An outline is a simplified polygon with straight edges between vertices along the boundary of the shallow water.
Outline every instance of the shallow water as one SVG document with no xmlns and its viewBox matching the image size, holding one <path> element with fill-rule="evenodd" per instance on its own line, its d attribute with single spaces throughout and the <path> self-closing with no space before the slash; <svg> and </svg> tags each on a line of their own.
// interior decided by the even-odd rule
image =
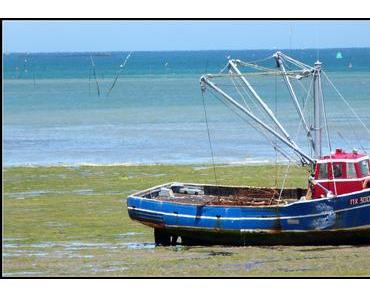
<svg viewBox="0 0 370 297">
<path fill-rule="evenodd" d="M 48 54 L 29 57 L 28 72 L 22 72 L 24 56 L 20 55 L 4 55 L 4 162 L 5 166 L 20 165 L 100 164 L 211 163 L 211 157 L 198 78 L 205 71 L 204 66 L 209 61 L 208 73 L 218 71 L 226 61 L 225 56 L 240 56 L 248 60 L 266 56 L 271 51 L 217 51 L 211 52 L 138 53 L 132 56 L 126 72 L 120 78 L 115 88 L 110 95 L 106 94 L 124 52 L 100 57 L 96 60 L 98 76 L 103 95 L 98 97 L 93 82 L 89 81 L 89 55 L 78 55 Z M 216 162 L 222 163 L 241 162 L 264 162 L 276 158 L 269 142 L 208 93 L 205 97 L 211 138 Z M 343 50 L 344 60 L 335 60 L 336 50 L 323 50 L 321 56 L 331 78 L 366 124 L 370 127 L 370 49 Z M 362 146 L 366 149 L 370 147 L 370 140 L 348 109 L 331 91 L 326 91 L 326 99 L 333 147 L 341 146 L 350 149 Z M 251 81 L 264 98 L 276 112 L 292 137 L 296 137 L 298 119 L 295 115 L 294 108 L 282 82 L 278 81 L 278 91 L 275 93 L 275 80 L 262 79 Z M 302 50 L 291 53 L 311 64 L 315 61 L 316 51 Z M 306 149 L 302 129 L 297 141 Z M 352 70 L 347 67 L 349 60 L 353 65 Z M 165 61 L 172 67 L 164 68 Z M 31 74 L 31 69 L 35 75 L 35 82 Z"/>
<path fill-rule="evenodd" d="M 95 275 L 108 276 L 127 276 L 131 275 L 148 276 L 191 276 L 214 275 L 235 276 L 262 275 L 266 276 L 279 275 L 301 275 L 305 276 L 314 275 L 341 275 L 365 275 L 369 264 L 366 259 L 370 249 L 365 247 L 341 246 L 337 247 L 325 246 L 319 249 L 311 247 L 288 247 L 284 246 L 270 247 L 245 247 L 215 246 L 211 247 L 189 246 L 157 247 L 151 242 L 127 242 L 123 239 L 119 242 L 83 242 L 79 241 L 59 242 L 52 242 L 3 244 L 3 260 L 8 266 L 2 276 L 57 276 L 70 275 L 91 276 Z M 19 263 L 9 271 L 10 263 Z M 133 239 L 138 235 L 133 233 L 127 236 Z M 27 268 L 31 260 L 33 271 Z M 56 267 L 51 263 L 58 263 Z"/>
</svg>

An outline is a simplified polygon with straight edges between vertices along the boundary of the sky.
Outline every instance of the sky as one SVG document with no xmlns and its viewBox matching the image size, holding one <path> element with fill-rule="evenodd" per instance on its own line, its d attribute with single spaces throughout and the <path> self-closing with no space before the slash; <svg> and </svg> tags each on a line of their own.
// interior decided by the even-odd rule
<svg viewBox="0 0 370 297">
<path fill-rule="evenodd" d="M 150 51 L 173 50 L 206 50 L 229 49 L 263 49 L 328 48 L 355 47 L 370 47 L 370 21 L 3 21 L 3 52 L 72 52 L 95 51 Z"/>
</svg>

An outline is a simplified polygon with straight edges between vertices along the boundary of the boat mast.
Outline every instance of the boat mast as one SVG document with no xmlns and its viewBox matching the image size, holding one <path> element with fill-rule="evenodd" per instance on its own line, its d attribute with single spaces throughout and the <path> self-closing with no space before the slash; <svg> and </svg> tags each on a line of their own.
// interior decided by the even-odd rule
<svg viewBox="0 0 370 297">
<path fill-rule="evenodd" d="M 312 138 L 311 131 L 304 117 L 303 112 L 299 103 L 295 92 L 292 86 L 291 82 L 284 65 L 282 57 L 282 53 L 278 51 L 274 55 L 274 57 L 276 61 L 278 66 L 282 72 L 282 75 L 284 79 L 284 81 L 288 89 L 294 104 L 296 108 L 297 112 L 300 117 L 307 134 L 307 136 L 309 140 L 312 147 L 314 147 L 314 142 Z"/>
<path fill-rule="evenodd" d="M 321 74 L 321 67 L 322 63 L 318 60 L 314 65 L 313 86 L 314 108 L 314 124 L 313 128 L 314 140 L 314 150 L 315 158 L 317 159 L 321 158 L 322 154 L 322 107 Z"/>
</svg>

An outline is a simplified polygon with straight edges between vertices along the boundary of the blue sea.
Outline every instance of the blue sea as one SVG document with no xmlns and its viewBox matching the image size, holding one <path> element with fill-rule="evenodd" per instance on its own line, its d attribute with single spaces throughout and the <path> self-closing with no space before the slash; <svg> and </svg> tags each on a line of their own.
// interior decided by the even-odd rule
<svg viewBox="0 0 370 297">
<path fill-rule="evenodd" d="M 203 73 L 218 73 L 226 63 L 228 56 L 247 61 L 255 61 L 271 55 L 274 50 L 220 51 L 133 52 L 124 67 L 120 67 L 124 62 L 128 52 L 3 54 L 3 162 L 4 166 L 30 165 L 133 164 L 204 164 L 212 162 L 199 79 Z M 204 97 L 206 105 L 209 132 L 216 163 L 253 163 L 268 162 L 275 159 L 275 153 L 268 141 L 207 91 Z M 288 50 L 287 54 L 311 65 L 319 58 L 325 71 L 365 124 L 370 128 L 370 48 L 358 48 L 354 49 Z M 328 85 L 323 85 L 329 90 L 324 92 L 332 148 L 339 146 L 348 149 L 356 148 L 370 151 L 370 136 L 342 101 Z M 252 83 L 301 146 L 308 151 L 303 130 L 298 128 L 298 121 L 293 104 L 280 78 L 252 77 Z M 90 55 L 94 59 L 96 79 L 99 85 L 99 97 L 91 63 Z M 113 90 L 107 94 L 118 71 L 121 71 Z M 298 94 L 304 101 L 304 91 Z"/>
</svg>

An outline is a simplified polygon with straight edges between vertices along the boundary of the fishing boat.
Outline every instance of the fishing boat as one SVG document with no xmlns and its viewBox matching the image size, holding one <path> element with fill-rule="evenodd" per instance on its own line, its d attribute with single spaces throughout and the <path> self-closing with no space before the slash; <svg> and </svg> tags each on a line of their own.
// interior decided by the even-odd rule
<svg viewBox="0 0 370 297">
<path fill-rule="evenodd" d="M 249 122 L 252 126 L 271 142 L 275 151 L 288 160 L 292 160 L 308 169 L 307 188 L 298 188 L 274 187 L 233 186 L 172 182 L 141 191 L 130 195 L 127 200 L 127 207 L 130 218 L 154 229 L 154 237 L 156 245 L 173 245 L 177 244 L 190 245 L 226 244 L 239 245 L 277 245 L 370 244 L 370 166 L 369 157 L 366 151 L 356 150 L 332 149 L 327 121 L 325 100 L 322 89 L 322 81 L 324 77 L 344 101 L 344 99 L 322 68 L 322 64 L 318 60 L 312 67 L 280 52 L 276 52 L 270 58 L 274 60 L 274 67 L 268 68 L 257 63 L 233 59 L 228 59 L 226 66 L 220 73 L 203 75 L 200 80 L 202 93 L 210 91 L 227 106 Z M 288 91 L 299 121 L 298 129 L 303 129 L 309 149 L 303 150 L 289 134 L 270 107 L 249 81 L 253 75 L 258 76 L 270 75 L 281 78 Z M 312 100 L 312 117 L 309 122 L 306 118 L 305 103 L 301 103 L 294 86 L 302 80 L 310 81 L 306 98 Z M 237 90 L 234 94 L 223 89 L 223 84 L 217 83 L 217 78 L 230 79 Z M 238 93 L 243 99 L 242 92 L 248 95 L 248 99 L 260 110 L 259 116 L 247 102 L 235 97 Z M 323 138 L 326 134 L 330 152 L 323 154 Z M 358 118 L 363 127 L 364 135 L 370 132 L 366 125 Z M 244 67 L 255 71 L 240 71 Z"/>
</svg>

